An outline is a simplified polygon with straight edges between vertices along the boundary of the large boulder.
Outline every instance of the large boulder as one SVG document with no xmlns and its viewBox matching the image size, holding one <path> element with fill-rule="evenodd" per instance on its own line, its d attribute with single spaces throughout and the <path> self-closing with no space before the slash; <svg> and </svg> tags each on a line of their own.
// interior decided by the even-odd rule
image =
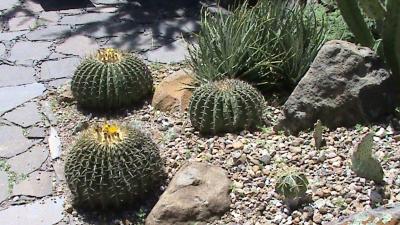
<svg viewBox="0 0 400 225">
<path fill-rule="evenodd" d="M 183 225 L 202 224 L 213 219 L 215 219 L 222 215 L 229 209 L 230 203 L 229 191 L 231 182 L 227 177 L 226 173 L 222 168 L 204 163 L 192 162 L 184 164 L 180 170 L 176 174 L 170 183 L 168 187 L 150 213 L 146 220 L 146 225 Z"/>
<path fill-rule="evenodd" d="M 319 52 L 307 73 L 301 80 L 286 102 L 283 107 L 283 116 L 275 128 L 296 135 L 299 131 L 311 128 L 316 121 L 320 119 L 324 125 L 330 128 L 334 128 L 343 126 L 348 127 L 356 124 L 374 121 L 391 112 L 394 108 L 394 104 L 396 96 L 396 88 L 397 84 L 389 72 L 385 70 L 381 61 L 375 53 L 370 49 L 365 47 L 361 47 L 349 42 L 334 40 L 326 43 Z"/>
<path fill-rule="evenodd" d="M 185 111 L 188 107 L 189 103 L 192 93 L 188 88 L 192 83 L 193 81 L 192 77 L 186 72 L 182 70 L 180 70 L 165 78 L 156 88 L 153 98 L 152 102 L 152 106 L 156 109 L 162 111 L 169 111 L 177 109 L 181 111 Z"/>
<path fill-rule="evenodd" d="M 385 206 L 375 209 L 367 210 L 360 213 L 355 214 L 341 220 L 335 221 L 328 224 L 329 225 L 351 225 L 355 224 L 382 225 L 395 225 L 400 224 L 400 204 L 394 204 L 396 205 Z"/>
</svg>

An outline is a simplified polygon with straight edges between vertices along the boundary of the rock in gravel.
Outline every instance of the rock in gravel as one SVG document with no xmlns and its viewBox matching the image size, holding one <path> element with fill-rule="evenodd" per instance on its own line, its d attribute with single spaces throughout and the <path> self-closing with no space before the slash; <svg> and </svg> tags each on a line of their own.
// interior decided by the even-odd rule
<svg viewBox="0 0 400 225">
<path fill-rule="evenodd" d="M 343 126 L 347 127 L 366 122 L 374 121 L 391 112 L 394 108 L 396 83 L 388 71 L 384 69 L 383 65 L 376 54 L 370 49 L 365 47 L 361 47 L 349 42 L 334 40 L 328 42 L 322 47 L 307 73 L 301 80 L 284 105 L 283 110 L 284 114 L 276 127 L 277 130 L 284 130 L 289 133 L 296 134 L 300 131 L 311 128 L 318 119 L 326 126 L 330 128 L 334 128 Z"/>
<path fill-rule="evenodd" d="M 185 111 L 189 105 L 189 101 L 191 97 L 192 93 L 191 91 L 187 89 L 188 85 L 191 85 L 193 81 L 192 77 L 184 70 L 180 70 L 165 78 L 156 88 L 153 98 L 152 102 L 152 106 L 156 109 L 162 111 L 169 111 L 177 109 L 181 111 Z"/>
<path fill-rule="evenodd" d="M 400 224 L 400 204 L 395 204 L 393 205 L 389 205 L 385 206 L 375 209 L 363 211 L 363 212 L 351 215 L 347 218 L 337 221 L 329 223 L 328 225 L 343 225 L 360 224 L 383 225 L 391 225 Z"/>
<path fill-rule="evenodd" d="M 146 220 L 146 225 L 189 225 L 207 221 L 214 219 L 222 215 L 229 209 L 230 203 L 229 190 L 231 182 L 228 178 L 226 173 L 222 168 L 204 163 L 194 162 L 190 162 L 183 165 L 181 169 L 175 175 L 168 187 L 150 213 Z"/>
</svg>

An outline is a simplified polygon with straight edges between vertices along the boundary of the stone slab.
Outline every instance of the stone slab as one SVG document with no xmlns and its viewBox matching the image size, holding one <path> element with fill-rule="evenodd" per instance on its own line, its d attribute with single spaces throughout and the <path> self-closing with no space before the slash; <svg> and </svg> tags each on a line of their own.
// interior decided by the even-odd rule
<svg viewBox="0 0 400 225">
<path fill-rule="evenodd" d="M 0 115 L 28 101 L 41 95 L 42 95 L 45 90 L 45 86 L 42 84 L 36 83 L 32 83 L 34 84 L 20 85 L 22 86 L 6 87 L 0 88 Z"/>
<path fill-rule="evenodd" d="M 53 161 L 53 168 L 55 172 L 57 180 L 60 181 L 64 181 L 66 180 L 65 176 L 64 163 L 60 160 L 55 160 L 57 161 Z"/>
<path fill-rule="evenodd" d="M 27 16 L 22 16 L 20 17 L 15 17 L 11 18 L 8 22 L 9 30 L 12 31 L 16 31 L 29 30 L 35 28 L 36 24 L 36 19 L 35 17 Z"/>
<path fill-rule="evenodd" d="M 29 139 L 44 139 L 46 135 L 46 129 L 42 127 L 32 127 L 27 130 L 27 135 L 25 136 Z"/>
<path fill-rule="evenodd" d="M 100 46 L 97 44 L 96 40 L 90 38 L 82 35 L 76 35 L 78 36 L 73 36 L 69 38 L 63 43 L 60 45 L 56 47 L 56 52 L 62 53 L 65 54 L 70 54 L 82 57 L 92 54 L 94 54 Z"/>
<path fill-rule="evenodd" d="M 2 43 L 0 43 L 0 57 L 4 55 L 6 52 L 6 48 L 4 44 Z"/>
<path fill-rule="evenodd" d="M 1 0 L 0 3 L 0 10 L 5 10 L 10 9 L 19 4 L 19 0 Z"/>
<path fill-rule="evenodd" d="M 0 41 L 9 41 L 14 40 L 23 35 L 29 32 L 28 30 L 26 31 L 10 32 L 8 32 L 0 33 Z"/>
<path fill-rule="evenodd" d="M 0 126 L 0 157 L 9 158 L 21 153 L 25 152 L 30 147 L 33 145 L 33 142 L 24 137 L 22 129 L 16 126 Z"/>
<path fill-rule="evenodd" d="M 47 26 L 50 25 L 56 25 L 58 21 L 61 17 L 56 11 L 49 11 L 47 12 L 45 11 L 41 13 L 38 19 L 39 23 Z"/>
<path fill-rule="evenodd" d="M 109 13 L 89 13 L 85 14 L 75 15 L 69 16 L 65 16 L 60 20 L 59 24 L 74 25 L 88 24 L 93 23 L 98 23 L 101 27 L 101 23 L 110 22 L 111 18 L 116 15 L 115 14 Z"/>
<path fill-rule="evenodd" d="M 34 69 L 30 67 L 16 66 L 4 65 L 0 65 L 0 87 L 9 86 L 13 86 L 25 84 L 34 83 L 36 82 L 34 78 L 35 73 Z"/>
<path fill-rule="evenodd" d="M 42 64 L 41 68 L 40 79 L 43 80 L 50 80 L 62 78 L 71 78 L 76 68 L 79 64 L 81 59 L 77 58 L 64 58 L 66 59 L 62 59 L 55 61 L 47 61 Z"/>
<path fill-rule="evenodd" d="M 38 109 L 37 104 L 33 102 L 29 102 L 22 106 L 17 108 L 12 111 L 5 114 L 4 117 L 6 119 L 25 128 L 33 125 L 41 121 L 41 115 Z"/>
<path fill-rule="evenodd" d="M 9 187 L 9 180 L 8 175 L 5 171 L 1 171 L 0 169 L 0 204 L 10 196 L 8 185 Z"/>
<path fill-rule="evenodd" d="M 10 169 L 15 172 L 19 174 L 28 174 L 33 172 L 36 170 L 38 170 L 48 157 L 49 153 L 47 149 L 43 147 L 37 146 L 33 146 L 30 150 L 25 152 L 10 159 L 6 161 L 10 165 Z"/>
<path fill-rule="evenodd" d="M 12 196 L 20 195 L 38 197 L 42 197 L 47 196 L 52 194 L 52 180 L 55 174 L 51 172 L 37 171 L 30 174 L 27 179 L 24 180 L 14 186 Z"/>
<path fill-rule="evenodd" d="M 42 60 L 50 55 L 50 49 L 49 49 L 52 44 L 52 42 L 35 42 L 25 41 L 23 42 L 18 42 L 11 48 L 9 60 L 14 61 L 18 64 L 28 65 L 32 65 L 33 61 L 36 60 Z"/>
<path fill-rule="evenodd" d="M 42 200 L 38 200 L 30 204 L 13 206 L 1 211 L 0 212 L 0 224 L 15 225 L 23 225 L 27 224 L 32 225 L 53 225 L 57 223 L 63 219 L 63 210 L 64 199 L 60 197 L 52 197 Z"/>
<path fill-rule="evenodd" d="M 71 30 L 70 26 L 66 25 L 64 26 L 48 26 L 44 28 L 40 29 L 37 29 L 26 34 L 26 38 L 29 40 L 33 40 L 34 41 L 39 40 L 46 41 L 44 40 L 49 40 L 49 41 L 61 38 L 70 35 Z"/>
<path fill-rule="evenodd" d="M 48 84 L 49 86 L 53 88 L 57 88 L 71 81 L 71 79 L 67 78 L 64 79 L 63 77 L 62 79 L 58 79 L 50 81 Z"/>
<path fill-rule="evenodd" d="M 162 38 L 154 38 L 152 33 L 137 33 L 139 34 L 127 35 L 122 35 L 117 37 L 113 37 L 109 39 L 105 45 L 105 47 L 112 47 L 121 49 L 127 51 L 146 51 L 160 47 L 165 44 L 166 44 L 166 41 Z"/>
<path fill-rule="evenodd" d="M 40 12 L 44 11 L 44 10 L 40 4 L 37 0 L 25 0 L 24 4 L 24 8 L 31 12 L 35 14 L 39 14 Z"/>
<path fill-rule="evenodd" d="M 167 63 L 176 63 L 184 61 L 185 59 L 188 55 L 187 44 L 182 40 L 177 40 L 170 44 L 166 45 L 154 50 L 146 52 L 144 55 L 147 59 L 147 60 L 152 62 Z"/>
</svg>

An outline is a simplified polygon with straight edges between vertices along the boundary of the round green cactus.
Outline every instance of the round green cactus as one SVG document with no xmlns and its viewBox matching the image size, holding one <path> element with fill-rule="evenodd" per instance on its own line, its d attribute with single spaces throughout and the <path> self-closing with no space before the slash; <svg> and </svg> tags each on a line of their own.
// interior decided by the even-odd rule
<svg viewBox="0 0 400 225">
<path fill-rule="evenodd" d="M 144 63 L 133 54 L 122 52 L 118 50 L 110 48 L 98 50 L 96 55 L 86 58 L 77 68 L 72 79 L 71 87 L 73 95 L 81 107 L 103 110 L 125 107 L 141 101 L 153 91 L 153 80 L 150 71 Z"/>
<path fill-rule="evenodd" d="M 96 209 L 115 209 L 139 203 L 149 193 L 157 188 L 161 183 L 164 177 L 163 168 L 163 162 L 159 155 L 158 149 L 151 139 L 135 129 L 128 127 L 105 124 L 106 125 L 92 127 L 85 131 L 72 148 L 67 156 L 65 164 L 65 172 L 66 180 L 72 194 L 74 204 L 83 208 Z"/>
<path fill-rule="evenodd" d="M 264 104 L 264 98 L 256 89 L 249 84 L 239 80 L 228 79 L 226 80 L 216 81 L 207 83 L 195 89 L 191 98 L 189 108 L 189 115 L 193 127 L 204 134 L 216 134 L 226 132 L 234 132 L 246 129 L 252 129 L 262 124 L 263 119 L 262 119 Z"/>
<path fill-rule="evenodd" d="M 303 173 L 297 171 L 297 170 L 288 168 L 290 169 L 286 169 L 278 176 L 277 181 L 275 188 L 275 189 L 277 193 L 282 195 L 287 199 L 292 199 L 299 198 L 303 197 L 306 193 L 308 185 L 308 181 L 306 177 Z"/>
</svg>

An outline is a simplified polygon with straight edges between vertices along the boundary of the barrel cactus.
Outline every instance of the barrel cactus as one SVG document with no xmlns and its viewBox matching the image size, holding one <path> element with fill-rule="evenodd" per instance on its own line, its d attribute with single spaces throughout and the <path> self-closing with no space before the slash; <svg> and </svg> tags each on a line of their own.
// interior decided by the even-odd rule
<svg viewBox="0 0 400 225">
<path fill-rule="evenodd" d="M 82 107 L 102 110 L 119 108 L 128 106 L 141 101 L 153 91 L 153 80 L 150 71 L 141 59 L 138 58 L 133 54 L 111 48 L 99 49 L 96 54 L 85 59 L 77 68 L 72 79 L 71 89 L 74 96 L 77 101 Z"/>
<path fill-rule="evenodd" d="M 276 184 L 275 189 L 276 192 L 284 197 L 284 202 L 291 208 L 297 208 L 301 203 L 306 194 L 307 189 L 309 184 L 308 180 L 304 174 L 293 168 L 287 168 L 278 175 Z"/>
<path fill-rule="evenodd" d="M 86 130 L 78 139 L 68 154 L 66 159 L 65 168 L 65 174 L 67 183 L 71 191 L 73 198 L 73 203 L 80 207 L 91 209 L 117 209 L 125 206 L 138 204 L 149 193 L 160 185 L 164 177 L 163 168 L 163 162 L 159 155 L 158 149 L 151 139 L 139 131 L 131 127 L 106 124 L 101 126 L 97 125 Z"/>
<path fill-rule="evenodd" d="M 229 79 L 217 81 L 206 83 L 195 89 L 191 98 L 189 108 L 189 114 L 191 122 L 194 128 L 205 134 L 216 134 L 226 132 L 233 132 L 245 129 L 252 129 L 262 124 L 262 118 L 264 102 L 263 96 L 253 87 L 251 85 L 239 80 Z"/>
</svg>

